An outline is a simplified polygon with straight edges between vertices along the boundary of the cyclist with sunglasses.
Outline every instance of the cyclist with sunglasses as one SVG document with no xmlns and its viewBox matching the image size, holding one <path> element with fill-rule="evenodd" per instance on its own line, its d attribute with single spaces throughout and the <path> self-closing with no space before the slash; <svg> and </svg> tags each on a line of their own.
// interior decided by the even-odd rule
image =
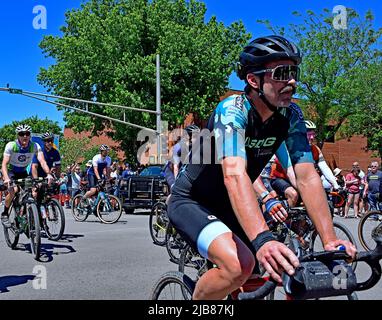
<svg viewBox="0 0 382 320">
<path fill-rule="evenodd" d="M 9 228 L 11 226 L 8 217 L 8 211 L 15 194 L 18 190 L 17 187 L 9 188 L 9 186 L 11 179 L 22 179 L 28 177 L 28 166 L 31 165 L 34 155 L 36 155 L 41 165 L 49 180 L 52 182 L 53 178 L 50 173 L 50 170 L 45 160 L 41 148 L 38 144 L 31 141 L 31 133 L 32 129 L 29 125 L 23 124 L 16 127 L 17 140 L 7 143 L 4 152 L 2 164 L 2 171 L 4 180 L 4 184 L 8 187 L 9 192 L 5 199 L 4 211 L 1 216 L 2 225 Z M 32 178 L 37 178 L 37 175 L 32 173 Z"/>
<path fill-rule="evenodd" d="M 256 263 L 254 256 L 274 279 L 280 282 L 282 270 L 292 275 L 298 264 L 298 259 L 284 244 L 277 242 L 269 230 L 259 206 L 253 184 L 267 163 L 274 154 L 278 155 L 279 146 L 285 141 L 296 176 L 296 183 L 302 198 L 324 244 L 326 250 L 335 250 L 341 243 L 345 246 L 348 254 L 354 257 L 356 249 L 350 242 L 337 239 L 333 226 L 326 197 L 319 177 L 314 167 L 311 151 L 306 135 L 305 122 L 300 108 L 291 102 L 299 76 L 300 50 L 292 43 L 281 36 L 269 36 L 255 39 L 245 47 L 240 55 L 238 69 L 238 77 L 246 82 L 245 92 L 241 95 L 233 95 L 220 102 L 210 118 L 208 125 L 211 134 L 208 138 L 202 131 L 203 140 L 200 146 L 204 156 L 197 162 L 193 161 L 183 167 L 174 184 L 168 207 L 168 213 L 171 221 L 180 234 L 204 256 L 218 266 L 203 274 L 196 284 L 193 299 L 223 299 L 230 292 L 240 287 L 251 275 Z M 280 202 L 267 194 L 264 187 L 265 196 L 261 198 L 270 212 L 274 206 L 280 208 Z M 274 210 L 281 216 L 286 215 L 285 210 Z M 208 149 L 211 153 L 208 158 Z"/>
<path fill-rule="evenodd" d="M 59 151 L 55 148 L 53 143 L 54 141 L 54 136 L 51 132 L 46 132 L 41 137 L 44 143 L 43 154 L 44 154 L 44 158 L 50 170 L 55 172 L 56 177 L 60 177 L 61 171 L 61 157 Z M 32 162 L 32 175 L 40 177 L 46 177 L 46 174 L 41 165 L 36 155 L 34 155 Z"/>
</svg>

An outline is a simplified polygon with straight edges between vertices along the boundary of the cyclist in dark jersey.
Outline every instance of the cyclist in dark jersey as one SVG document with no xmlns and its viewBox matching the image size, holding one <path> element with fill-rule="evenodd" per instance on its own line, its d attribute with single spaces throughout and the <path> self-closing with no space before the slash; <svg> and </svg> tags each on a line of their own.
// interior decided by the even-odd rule
<svg viewBox="0 0 382 320">
<path fill-rule="evenodd" d="M 277 36 L 271 36 L 256 39 L 246 46 L 240 56 L 238 74 L 241 79 L 246 81 L 245 93 L 241 95 L 233 95 L 220 102 L 210 119 L 208 129 L 201 132 L 202 142 L 199 146 L 202 159 L 194 159 L 195 151 L 191 162 L 183 166 L 173 187 L 168 212 L 170 219 L 181 235 L 196 248 L 201 254 L 218 266 L 206 272 L 198 281 L 192 299 L 222 299 L 231 291 L 240 287 L 251 276 L 255 263 L 254 252 L 257 259 L 274 279 L 281 282 L 281 273 L 284 269 L 290 275 L 298 265 L 298 259 L 285 245 L 275 240 L 264 219 L 252 184 L 283 141 L 286 143 L 296 175 L 297 184 L 303 200 L 322 239 L 326 250 L 335 250 L 337 246 L 343 244 L 350 255 L 354 257 L 356 249 L 350 242 L 337 239 L 335 234 L 324 191 L 319 177 L 315 170 L 309 144 L 306 137 L 306 129 L 300 108 L 291 102 L 299 72 L 298 65 L 301 61 L 300 53 L 297 47 L 284 38 Z M 265 206 L 269 208 L 280 204 L 277 200 L 265 197 Z M 214 133 L 209 136 L 206 131 Z"/>
</svg>

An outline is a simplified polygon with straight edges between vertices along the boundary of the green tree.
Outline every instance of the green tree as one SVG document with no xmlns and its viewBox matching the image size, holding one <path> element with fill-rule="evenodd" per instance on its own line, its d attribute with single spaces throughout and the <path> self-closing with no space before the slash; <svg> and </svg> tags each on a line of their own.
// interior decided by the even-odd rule
<svg viewBox="0 0 382 320">
<path fill-rule="evenodd" d="M 360 70 L 357 79 L 362 79 L 363 87 L 357 87 L 358 91 L 358 95 L 360 99 L 357 108 L 357 112 L 350 116 L 344 127 L 344 133 L 347 135 L 357 134 L 364 135 L 368 140 L 368 148 L 371 150 L 375 150 L 379 157 L 382 158 L 382 92 L 376 88 L 382 88 L 382 63 L 378 63 L 376 64 L 370 64 L 367 70 Z"/>
<path fill-rule="evenodd" d="M 162 119 L 168 121 L 170 125 L 181 124 L 190 111 L 205 119 L 226 89 L 229 77 L 232 72 L 240 50 L 250 37 L 245 31 L 242 22 L 235 22 L 227 27 L 213 16 L 207 23 L 205 18 L 206 8 L 204 3 L 193 0 L 92 0 L 82 5 L 81 10 L 73 10 L 66 13 L 66 25 L 61 28 L 62 36 L 46 36 L 40 45 L 46 56 L 54 58 L 57 62 L 47 69 L 41 68 L 38 78 L 39 82 L 58 95 L 155 110 L 156 78 L 156 69 L 155 58 L 158 53 L 161 58 L 161 85 Z M 66 110 L 65 116 L 68 126 L 76 131 L 93 130 L 94 135 L 99 130 L 111 127 L 114 131 L 112 135 L 114 140 L 119 141 L 123 150 L 129 155 L 134 154 L 139 146 L 136 141 L 137 129 L 98 118 L 79 114 Z M 155 124 L 155 116 L 129 111 L 126 118 L 130 122 L 153 128 Z M 91 106 L 90 110 L 102 114 L 122 118 L 122 110 L 109 107 Z"/>
<path fill-rule="evenodd" d="M 74 163 L 81 163 L 83 168 L 88 160 L 91 160 L 95 155 L 99 153 L 99 146 L 90 144 L 91 140 L 92 139 L 85 137 L 81 138 L 63 138 L 61 142 L 60 151 L 62 158 L 62 163 L 63 169 L 70 165 Z M 109 155 L 112 159 L 116 160 L 117 158 L 115 150 L 110 150 Z"/>
<path fill-rule="evenodd" d="M 354 10 L 347 8 L 347 28 L 338 30 L 333 27 L 333 15 L 327 8 L 320 14 L 309 11 L 304 15 L 294 11 L 294 16 L 302 18 L 301 24 L 291 24 L 287 27 L 273 27 L 269 21 L 260 21 L 268 26 L 273 32 L 286 35 L 294 40 L 299 47 L 303 54 L 301 81 L 298 89 L 298 93 L 302 99 L 300 103 L 305 110 L 305 115 L 315 122 L 318 128 L 318 139 L 322 147 L 326 137 L 335 135 L 341 127 L 353 116 L 365 110 L 359 106 L 366 100 L 365 83 L 360 75 L 367 71 L 370 64 L 380 60 L 381 54 L 377 46 L 382 32 L 382 28 L 376 30 L 373 28 L 374 20 L 373 14 L 369 10 L 363 18 Z"/>
<path fill-rule="evenodd" d="M 33 116 L 20 121 L 15 121 L 0 128 L 0 161 L 3 157 L 3 153 L 5 146 L 8 142 L 13 141 L 17 138 L 15 131 L 16 127 L 21 124 L 28 124 L 32 129 L 32 133 L 40 134 L 48 131 L 57 134 L 62 135 L 61 129 L 58 122 L 50 120 L 46 118 L 44 119 L 40 119 L 36 116 Z"/>
</svg>

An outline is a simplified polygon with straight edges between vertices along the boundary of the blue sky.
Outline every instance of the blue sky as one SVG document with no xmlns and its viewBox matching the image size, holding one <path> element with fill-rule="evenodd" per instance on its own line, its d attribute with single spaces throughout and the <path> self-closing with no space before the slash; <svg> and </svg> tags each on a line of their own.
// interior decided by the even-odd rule
<svg viewBox="0 0 382 320">
<path fill-rule="evenodd" d="M 46 67 L 55 62 L 51 59 L 45 58 L 38 45 L 45 35 L 60 35 L 59 28 L 63 25 L 65 20 L 64 13 L 72 8 L 79 8 L 82 0 L 15 0 L 11 1 L 2 1 L 0 9 L 0 29 L 2 33 L 0 56 L 0 87 L 5 87 L 8 83 L 12 87 L 34 92 L 46 92 L 45 88 L 37 84 L 37 76 L 41 67 Z M 285 26 L 293 22 L 298 22 L 291 12 L 296 11 L 304 12 L 309 9 L 318 12 L 325 8 L 332 10 L 334 6 L 339 5 L 353 8 L 363 15 L 368 9 L 372 10 L 375 16 L 375 27 L 382 27 L 382 2 L 378 0 L 326 0 L 322 1 L 314 0 L 283 0 L 265 1 L 243 0 L 228 1 L 224 0 L 204 0 L 207 7 L 207 19 L 214 15 L 222 22 L 227 25 L 235 21 L 242 20 L 248 32 L 252 33 L 253 37 L 270 33 L 265 27 L 257 23 L 257 19 L 269 19 L 274 25 Z M 58 122 L 63 127 L 64 123 L 62 112 L 58 111 L 55 106 L 34 100 L 23 96 L 0 92 L 0 127 L 14 120 L 21 120 L 27 117 L 35 115 L 41 118 L 48 118 Z M 32 23 L 36 15 L 33 12 L 33 8 L 39 5 L 44 5 L 47 11 L 47 30 L 34 30 Z M 242 89 L 244 84 L 233 75 L 230 79 L 230 87 L 236 89 Z"/>
</svg>

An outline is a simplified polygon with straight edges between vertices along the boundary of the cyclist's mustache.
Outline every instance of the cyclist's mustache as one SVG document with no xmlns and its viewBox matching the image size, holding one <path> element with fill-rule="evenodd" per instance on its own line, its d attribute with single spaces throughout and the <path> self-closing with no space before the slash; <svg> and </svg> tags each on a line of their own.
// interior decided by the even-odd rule
<svg viewBox="0 0 382 320">
<path fill-rule="evenodd" d="M 280 94 L 291 92 L 292 92 L 292 95 L 296 93 L 296 87 L 288 85 L 289 86 L 287 86 L 280 91 Z"/>
</svg>

